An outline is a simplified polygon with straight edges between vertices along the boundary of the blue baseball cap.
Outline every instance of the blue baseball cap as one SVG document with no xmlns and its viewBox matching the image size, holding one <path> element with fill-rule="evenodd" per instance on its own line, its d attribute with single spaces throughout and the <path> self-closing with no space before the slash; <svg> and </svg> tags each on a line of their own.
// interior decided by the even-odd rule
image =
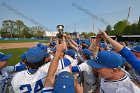
<svg viewBox="0 0 140 93">
<path fill-rule="evenodd" d="M 36 63 L 42 61 L 45 57 L 45 52 L 44 52 L 39 48 L 35 47 L 37 48 L 31 48 L 27 51 L 26 56 L 28 62 L 32 63 Z"/>
<path fill-rule="evenodd" d="M 40 47 L 42 50 L 47 51 L 48 47 L 49 46 L 43 45 L 40 46 Z"/>
<path fill-rule="evenodd" d="M 52 48 L 51 50 L 52 52 L 56 52 L 56 48 Z"/>
<path fill-rule="evenodd" d="M 107 48 L 107 45 L 103 43 L 99 43 L 101 44 L 98 46 L 105 48 Z"/>
<path fill-rule="evenodd" d="M 47 57 L 49 56 L 49 53 L 45 52 L 44 56 Z"/>
<path fill-rule="evenodd" d="M 91 51 L 87 49 L 83 49 L 82 53 L 83 51 L 83 55 L 90 56 L 92 56 L 92 52 Z"/>
<path fill-rule="evenodd" d="M 85 44 L 89 46 L 90 46 L 90 41 L 89 40 L 85 40 Z"/>
<path fill-rule="evenodd" d="M 127 62 L 125 58 L 120 55 L 122 58 L 122 64 L 126 63 Z"/>
<path fill-rule="evenodd" d="M 140 45 L 138 45 L 133 47 L 132 46 L 131 51 L 139 52 L 140 54 Z"/>
<path fill-rule="evenodd" d="M 51 42 L 50 45 L 51 46 L 55 46 L 57 44 L 55 42 Z"/>
<path fill-rule="evenodd" d="M 43 45 L 40 43 L 39 43 L 35 46 L 40 47 Z"/>
<path fill-rule="evenodd" d="M 72 57 L 73 58 L 75 58 L 75 51 L 72 49 L 70 49 L 66 51 L 66 54 Z"/>
<path fill-rule="evenodd" d="M 0 52 L 0 61 L 3 61 L 8 59 L 13 55 L 11 54 L 7 54 L 7 55 Z"/>
<path fill-rule="evenodd" d="M 100 51 L 98 54 L 96 59 L 87 60 L 89 61 L 87 62 L 91 67 L 96 68 L 117 68 L 121 66 L 122 66 L 123 62 L 122 64 L 122 57 L 117 53 L 112 51 L 108 51 L 104 50 L 106 51 Z"/>
<path fill-rule="evenodd" d="M 26 52 L 22 53 L 24 54 L 21 54 L 20 58 L 21 60 L 25 60 L 26 58 Z"/>
<path fill-rule="evenodd" d="M 72 74 L 66 71 L 59 73 L 56 77 L 53 90 L 53 93 L 75 93 L 74 80 L 74 78 Z"/>
</svg>

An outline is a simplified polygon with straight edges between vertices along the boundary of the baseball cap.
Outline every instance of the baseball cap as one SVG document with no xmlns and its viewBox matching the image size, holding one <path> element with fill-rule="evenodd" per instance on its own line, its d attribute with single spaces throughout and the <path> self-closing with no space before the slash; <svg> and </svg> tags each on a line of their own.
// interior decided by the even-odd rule
<svg viewBox="0 0 140 93">
<path fill-rule="evenodd" d="M 126 63 L 127 62 L 125 58 L 120 55 L 122 59 L 122 64 Z"/>
<path fill-rule="evenodd" d="M 22 53 L 24 54 L 21 54 L 20 58 L 21 60 L 25 60 L 26 58 L 26 52 Z"/>
<path fill-rule="evenodd" d="M 91 51 L 87 49 L 83 49 L 82 53 L 83 51 L 83 55 L 90 56 L 92 56 L 92 52 Z"/>
<path fill-rule="evenodd" d="M 0 52 L 0 61 L 3 61 L 8 59 L 13 55 L 11 54 L 7 54 L 7 55 Z"/>
<path fill-rule="evenodd" d="M 51 50 L 52 52 L 56 52 L 56 48 L 52 48 Z"/>
<path fill-rule="evenodd" d="M 133 47 L 132 46 L 131 50 L 137 52 L 139 52 L 140 54 L 140 45 L 138 45 Z"/>
<path fill-rule="evenodd" d="M 72 57 L 73 58 L 75 58 L 75 51 L 72 49 L 70 49 L 66 51 L 66 54 Z"/>
<path fill-rule="evenodd" d="M 27 61 L 31 63 L 35 63 L 39 62 L 43 60 L 45 56 L 45 52 L 44 52 L 39 48 L 35 47 L 37 48 L 31 48 L 27 51 L 26 55 Z"/>
<path fill-rule="evenodd" d="M 112 51 L 100 51 L 98 54 L 96 59 L 92 59 L 87 61 L 88 65 L 89 65 L 94 68 L 117 68 L 121 66 L 122 66 L 123 62 L 122 64 L 122 58 L 119 54 Z"/>
<path fill-rule="evenodd" d="M 53 90 L 53 93 L 75 93 L 74 82 L 74 78 L 72 74 L 66 71 L 59 73 L 56 77 Z"/>
<path fill-rule="evenodd" d="M 40 43 L 39 43 L 35 46 L 40 47 L 43 45 Z"/>
<path fill-rule="evenodd" d="M 40 46 L 41 50 L 47 51 L 48 47 L 49 46 L 43 45 Z"/>
<path fill-rule="evenodd" d="M 57 44 L 55 42 L 51 42 L 50 45 L 51 46 L 55 46 Z"/>
<path fill-rule="evenodd" d="M 100 43 L 100 47 L 107 48 L 107 45 L 103 43 Z"/>
<path fill-rule="evenodd" d="M 89 40 L 85 40 L 85 44 L 89 46 L 90 46 L 90 41 Z"/>
<path fill-rule="evenodd" d="M 44 56 L 47 57 L 49 56 L 49 53 L 45 52 Z"/>
</svg>

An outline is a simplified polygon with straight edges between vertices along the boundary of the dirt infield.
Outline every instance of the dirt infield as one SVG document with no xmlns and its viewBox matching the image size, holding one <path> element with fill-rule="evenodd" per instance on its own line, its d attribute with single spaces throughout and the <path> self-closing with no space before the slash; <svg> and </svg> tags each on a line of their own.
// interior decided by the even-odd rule
<svg viewBox="0 0 140 93">
<path fill-rule="evenodd" d="M 27 42 L 23 43 L 0 43 L 0 49 L 4 49 L 15 48 L 29 48 L 34 46 L 39 42 Z"/>
</svg>

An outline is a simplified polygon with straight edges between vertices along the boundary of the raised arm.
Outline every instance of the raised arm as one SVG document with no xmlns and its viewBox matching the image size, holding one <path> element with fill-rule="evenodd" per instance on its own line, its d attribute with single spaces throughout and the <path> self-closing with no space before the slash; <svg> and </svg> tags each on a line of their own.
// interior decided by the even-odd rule
<svg viewBox="0 0 140 93">
<path fill-rule="evenodd" d="M 106 34 L 107 33 L 100 30 L 101 32 L 101 37 L 107 39 L 114 47 L 117 52 L 121 51 L 124 46 L 119 43 L 111 38 Z"/>
<path fill-rule="evenodd" d="M 59 44 L 58 46 L 57 44 L 57 49 L 54 57 L 49 67 L 48 72 L 44 86 L 45 87 L 53 87 L 54 83 L 54 79 L 56 71 L 58 66 L 58 62 L 60 57 L 60 55 L 64 48 L 63 49 L 64 45 L 63 44 Z"/>
<path fill-rule="evenodd" d="M 104 38 L 105 38 L 114 46 L 116 51 L 120 53 L 127 61 L 128 62 L 129 62 L 132 67 L 139 73 L 140 73 L 140 60 L 138 60 L 138 58 L 129 50 L 122 45 L 116 41 L 110 38 L 105 32 L 100 32 L 102 33 L 101 37 Z"/>
</svg>

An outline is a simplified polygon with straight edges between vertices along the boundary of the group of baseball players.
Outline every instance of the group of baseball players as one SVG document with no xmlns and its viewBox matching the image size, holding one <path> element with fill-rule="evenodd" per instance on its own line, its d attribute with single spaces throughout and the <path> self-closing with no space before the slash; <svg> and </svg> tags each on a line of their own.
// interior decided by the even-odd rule
<svg viewBox="0 0 140 93">
<path fill-rule="evenodd" d="M 0 53 L 0 93 L 5 93 L 9 91 L 9 93 L 126 93 L 124 92 L 131 93 L 140 93 L 140 86 L 139 88 L 140 80 L 140 45 L 135 46 L 131 47 L 127 46 L 123 43 L 123 45 L 109 37 L 104 31 L 100 31 L 97 35 L 95 39 L 91 39 L 90 41 L 86 40 L 73 40 L 68 34 L 63 34 L 63 37 L 55 40 L 56 41 L 50 41 L 49 45 L 38 43 L 37 45 L 30 48 L 20 56 L 21 61 L 14 66 L 7 66 L 8 59 L 13 56 L 11 54 L 6 54 Z M 61 45 L 59 42 L 60 39 L 62 39 Z"/>
</svg>

